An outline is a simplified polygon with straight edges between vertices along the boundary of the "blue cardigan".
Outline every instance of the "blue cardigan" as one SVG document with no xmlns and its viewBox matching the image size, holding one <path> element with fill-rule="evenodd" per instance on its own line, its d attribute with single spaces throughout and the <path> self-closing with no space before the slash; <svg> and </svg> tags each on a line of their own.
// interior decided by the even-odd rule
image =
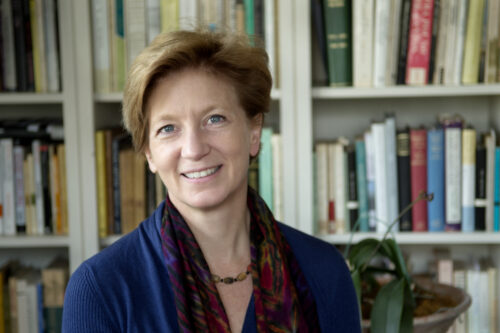
<svg viewBox="0 0 500 333">
<path fill-rule="evenodd" d="M 173 293 L 163 255 L 160 234 L 161 220 L 164 209 L 163 203 L 157 210 L 136 229 L 82 264 L 72 275 L 66 290 L 63 313 L 63 332 L 179 332 Z M 348 269 L 341 254 L 331 245 L 280 223 L 280 228 L 292 249 L 315 298 L 320 325 L 322 332 L 360 332 L 360 320 L 355 293 Z M 246 315 L 243 332 L 256 332 L 254 300 L 252 295 Z"/>
</svg>

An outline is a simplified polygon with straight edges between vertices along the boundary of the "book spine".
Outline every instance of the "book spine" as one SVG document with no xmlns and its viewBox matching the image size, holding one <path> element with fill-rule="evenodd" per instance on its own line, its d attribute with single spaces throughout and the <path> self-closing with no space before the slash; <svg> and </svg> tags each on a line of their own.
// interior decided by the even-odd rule
<svg viewBox="0 0 500 333">
<path fill-rule="evenodd" d="M 449 5 L 449 0 L 440 0 L 439 5 L 439 23 L 437 43 L 436 47 L 435 62 L 433 77 L 433 84 L 444 84 L 445 74 L 445 70 L 446 47 L 448 35 L 449 11 L 448 9 Z"/>
<path fill-rule="evenodd" d="M 496 135 L 494 130 L 491 130 L 489 134 L 486 137 L 485 142 L 487 155 L 486 156 L 486 216 L 486 231 L 490 232 L 493 231 L 494 204 L 494 183 L 495 157 Z"/>
<path fill-rule="evenodd" d="M 366 0 L 362 1 L 355 1 L 352 3 L 353 13 L 353 81 L 354 87 L 370 87 L 373 81 L 372 76 L 373 71 L 372 69 L 373 36 L 372 32 L 374 28 L 374 0 Z"/>
<path fill-rule="evenodd" d="M 486 147 L 481 144 L 476 147 L 476 171 L 475 173 L 476 179 L 474 207 L 475 211 L 475 218 L 474 231 L 485 231 L 486 207 L 486 176 L 487 172 L 486 167 L 486 154 L 487 156 Z"/>
<path fill-rule="evenodd" d="M 386 61 L 387 57 L 389 22 L 389 17 L 391 0 L 378 0 L 375 4 L 375 28 L 373 46 L 373 87 L 381 87 L 385 85 Z"/>
<path fill-rule="evenodd" d="M 105 158 L 104 164 L 105 166 L 105 178 L 106 186 L 105 184 L 106 198 L 106 210 L 107 214 L 106 219 L 106 235 L 113 235 L 114 223 L 114 211 L 113 188 L 112 149 L 113 130 L 104 130 L 104 138 L 105 146 L 104 144 Z"/>
<path fill-rule="evenodd" d="M 153 40 L 161 31 L 161 19 L 160 0 L 146 0 L 146 9 L 147 17 L 146 24 L 147 44 L 150 44 Z"/>
<path fill-rule="evenodd" d="M 22 0 L 23 12 L 23 20 L 25 36 L 24 41 L 25 41 L 26 63 L 27 87 L 27 91 L 35 91 L 34 80 L 33 55 L 33 50 L 32 35 L 30 13 L 30 0 Z"/>
<path fill-rule="evenodd" d="M 427 148 L 427 172 L 428 176 L 427 183 L 427 187 L 428 193 L 433 195 L 433 200 L 428 203 L 428 231 L 445 231 L 445 194 L 444 181 L 445 177 L 444 158 L 444 132 L 442 128 L 434 129 L 428 130 L 427 135 L 427 139 L 428 143 Z"/>
<path fill-rule="evenodd" d="M 469 6 L 467 18 L 467 25 L 464 49 L 464 53 L 462 77 L 462 84 L 474 84 L 478 83 L 479 77 L 480 47 L 481 49 L 482 32 L 484 5 L 485 0 L 475 0 L 469 2 Z"/>
<path fill-rule="evenodd" d="M 12 15 L 13 21 L 14 41 L 16 61 L 17 89 L 19 91 L 28 91 L 27 72 L 27 57 L 26 50 L 25 33 L 25 29 L 23 9 L 23 1 L 17 0 L 12 2 Z"/>
<path fill-rule="evenodd" d="M 405 84 L 406 80 L 406 68 L 408 45 L 409 34 L 411 7 L 411 0 L 403 0 L 401 13 L 400 26 L 400 37 L 398 57 L 398 65 L 397 84 Z"/>
<path fill-rule="evenodd" d="M 397 137 L 397 150 L 398 172 L 399 211 L 401 211 L 411 203 L 411 191 L 410 158 L 410 138 L 409 129 L 407 128 L 398 132 Z M 412 226 L 411 211 L 407 211 L 400 219 L 399 228 L 400 231 L 412 231 Z"/>
<path fill-rule="evenodd" d="M 412 0 L 412 4 L 410 24 L 409 40 L 407 64 L 406 81 L 407 85 L 424 85 L 427 83 L 429 70 L 432 30 L 433 6 L 434 0 Z"/>
<path fill-rule="evenodd" d="M 356 140 L 355 146 L 356 160 L 356 168 L 357 190 L 359 205 L 359 217 L 360 221 L 359 226 L 359 231 L 364 232 L 369 232 L 368 201 L 367 181 L 366 176 L 366 162 L 365 143 L 363 139 L 358 139 L 360 140 Z"/>
<path fill-rule="evenodd" d="M 385 123 L 373 123 L 371 127 L 373 135 L 374 151 L 375 190 L 375 194 L 376 216 L 377 220 L 376 231 L 380 233 L 385 233 L 390 222 L 388 219 L 388 202 L 387 187 L 386 160 L 385 158 L 386 154 Z"/>
<path fill-rule="evenodd" d="M 459 5 L 458 14 L 458 28 L 456 32 L 456 51 L 454 55 L 454 61 L 453 59 L 454 68 L 452 69 L 453 73 L 453 77 L 451 83 L 458 86 L 461 82 L 463 64 L 464 48 L 464 43 L 466 34 L 467 20 L 467 16 L 468 0 L 459 0 L 458 7 Z"/>
<path fill-rule="evenodd" d="M 15 53 L 14 30 L 13 31 L 14 26 L 12 12 L 12 0 L 3 0 L 1 4 L 1 13 L 2 17 L 1 21 L 2 45 L 3 47 L 1 51 L 2 52 L 4 89 L 7 91 L 15 91 L 17 88 L 16 63 L 17 61 Z"/>
<path fill-rule="evenodd" d="M 369 223 L 369 231 L 376 231 L 376 205 L 375 182 L 375 173 L 374 148 L 373 135 L 371 131 L 367 131 L 364 135 L 366 158 L 366 175 L 367 187 L 368 201 Z"/>
<path fill-rule="evenodd" d="M 94 84 L 95 92 L 102 93 L 108 93 L 111 91 L 110 68 L 111 68 L 110 59 L 109 37 L 108 30 L 109 20 L 107 0 L 92 0 L 92 21 L 93 55 L 94 77 Z M 141 14 L 137 12 L 138 16 Z"/>
<path fill-rule="evenodd" d="M 440 7 L 441 9 L 440 2 L 443 0 L 434 0 L 433 16 L 432 21 L 431 45 L 430 54 L 429 67 L 427 83 L 432 84 L 433 80 L 434 70 L 435 72 L 436 58 L 438 41 L 440 14 Z"/>
<path fill-rule="evenodd" d="M 427 183 L 427 137 L 425 129 L 410 129 L 410 151 L 411 179 L 412 201 L 416 200 L 421 191 L 426 191 Z M 428 207 L 426 200 L 421 200 L 412 207 L 412 231 L 428 231 L 427 209 Z"/>
<path fill-rule="evenodd" d="M 447 86 L 453 84 L 455 64 L 454 65 L 455 57 L 456 53 L 460 52 L 456 47 L 456 36 L 459 29 L 458 25 L 459 5 L 458 1 L 449 1 L 447 11 L 448 9 L 448 24 L 446 28 L 447 32 L 446 44 L 445 57 L 445 69 L 444 82 Z"/>
<path fill-rule="evenodd" d="M 23 171 L 24 151 L 24 147 L 16 144 L 13 147 L 14 176 L 15 200 L 15 210 L 16 232 L 25 232 L 26 226 L 26 208 L 25 199 L 24 176 Z"/>
<path fill-rule="evenodd" d="M 115 7 L 114 5 L 115 13 L 115 24 L 113 37 L 114 49 L 113 55 L 114 57 L 114 62 L 115 88 L 118 91 L 123 91 L 125 83 L 125 78 L 127 69 L 126 56 L 125 34 L 124 17 L 124 7 L 123 0 L 115 0 Z"/>
<path fill-rule="evenodd" d="M 59 161 L 60 182 L 61 188 L 61 212 L 62 228 L 61 233 L 67 235 L 69 227 L 68 224 L 68 218 L 67 183 L 66 155 L 65 143 L 61 143 L 57 145 L 57 153 Z"/>
<path fill-rule="evenodd" d="M 327 219 L 328 223 L 327 232 L 333 234 L 336 230 L 336 204 L 335 200 L 336 192 L 336 182 L 337 184 L 335 166 L 336 168 L 335 159 L 335 143 L 327 143 L 327 158 L 326 156 L 327 163 L 327 177 L 325 180 L 327 183 Z M 322 159 L 326 157 L 320 156 L 319 162 L 323 163 Z"/>
<path fill-rule="evenodd" d="M 253 36 L 255 34 L 255 30 L 254 9 L 254 0 L 245 0 L 243 1 L 244 5 L 244 15 L 245 31 L 249 36 Z"/>
<path fill-rule="evenodd" d="M 348 227 L 346 224 L 346 213 L 347 196 L 346 192 L 347 184 L 347 176 L 345 166 L 345 143 L 340 138 L 335 144 L 335 154 L 334 161 L 335 165 L 334 167 L 335 173 L 334 175 L 336 184 L 335 187 L 335 233 L 339 234 L 343 234 L 347 231 Z"/>
<path fill-rule="evenodd" d="M 349 146 L 347 150 L 347 177 L 348 195 L 347 208 L 349 217 L 350 225 L 350 230 L 355 230 L 356 224 L 358 223 L 359 209 L 358 193 L 357 188 L 356 165 L 356 152 L 354 146 Z"/>
<path fill-rule="evenodd" d="M 15 205 L 15 199 L 14 195 L 15 191 L 14 174 L 13 140 L 11 139 L 2 139 L 0 141 L 3 145 L 4 157 L 4 177 L 3 179 L 4 203 L 3 207 L 4 235 L 16 235 L 16 221 L 15 214 L 16 210 Z"/>
<path fill-rule="evenodd" d="M 54 213 L 51 199 L 50 180 L 50 161 L 49 144 L 42 144 L 40 147 L 41 181 L 42 185 L 43 199 L 44 208 L 43 229 L 40 234 L 50 234 L 52 231 L 52 218 Z"/>
<path fill-rule="evenodd" d="M 60 89 L 59 57 L 59 51 L 57 34 L 56 9 L 55 0 L 44 0 L 44 13 L 45 17 L 44 21 L 45 25 L 45 44 L 47 76 L 47 90 L 50 92 L 58 92 Z"/>
<path fill-rule="evenodd" d="M 120 168 L 119 145 L 119 141 L 116 137 L 112 142 L 112 163 L 113 185 L 113 204 L 114 208 L 113 227 L 114 234 L 121 234 L 121 199 L 120 176 Z"/>
<path fill-rule="evenodd" d="M 315 147 L 316 155 L 316 171 L 317 205 L 317 222 L 319 234 L 324 235 L 328 233 L 329 227 L 329 185 L 328 187 L 329 179 L 328 152 L 328 145 L 325 143 L 317 143 Z"/>
<path fill-rule="evenodd" d="M 445 177 L 446 209 L 445 207 L 446 217 L 446 229 L 452 231 L 460 231 L 461 229 L 462 218 L 461 197 L 461 177 L 462 173 L 461 169 L 462 161 L 461 155 L 462 149 L 461 145 L 462 132 L 461 128 L 447 127 L 449 128 L 445 128 L 445 169 L 446 167 Z"/>
<path fill-rule="evenodd" d="M 494 179 L 494 211 L 493 232 L 500 232 L 500 147 L 495 147 L 495 169 L 494 174 L 495 172 Z"/>
<path fill-rule="evenodd" d="M 399 205 L 398 200 L 399 196 L 398 191 L 397 165 L 396 152 L 396 132 L 395 117 L 391 116 L 386 118 L 385 123 L 385 147 L 386 145 L 385 157 L 387 189 L 387 198 L 388 208 L 387 212 L 388 221 L 391 222 L 397 219 Z M 399 223 L 396 223 L 394 227 L 397 231 L 399 228 Z"/>
<path fill-rule="evenodd" d="M 3 144 L 1 140 L 0 142 L 0 234 L 1 236 L 4 232 L 4 203 L 5 205 L 4 198 L 4 185 L 5 169 L 5 165 L 4 161 L 5 161 Z M 1 283 L 0 284 L 0 288 L 2 288 Z M 0 310 L 0 316 L 2 315 Z M 1 275 L 1 270 L 0 273 Z M 0 301 L 1 303 L 1 298 Z"/>
<path fill-rule="evenodd" d="M 161 0 L 160 4 L 161 8 L 161 26 L 162 32 L 171 31 L 177 30 L 179 25 L 179 0 Z"/>
<path fill-rule="evenodd" d="M 43 0 L 35 0 L 35 14 L 37 18 L 36 21 L 37 25 L 35 31 L 37 35 L 39 55 L 40 66 L 39 69 L 40 78 L 39 81 L 40 87 L 40 91 L 45 92 L 47 91 L 47 69 L 46 65 L 45 34 L 45 17 L 43 12 L 44 8 L 43 4 Z"/>
<path fill-rule="evenodd" d="M 473 129 L 464 129 L 462 132 L 462 231 L 473 232 L 475 219 L 474 213 L 475 176 L 476 150 L 476 131 Z"/>
<path fill-rule="evenodd" d="M 261 136 L 261 149 L 259 155 L 259 193 L 268 206 L 271 211 L 273 211 L 273 189 L 272 172 L 273 168 L 272 151 L 271 139 L 272 135 L 272 128 L 263 128 Z"/>
<path fill-rule="evenodd" d="M 330 86 L 346 86 L 352 84 L 352 79 L 351 30 L 351 1 L 340 0 L 342 1 L 324 1 L 324 8 L 325 32 L 327 40 L 329 80 Z"/>
<path fill-rule="evenodd" d="M 58 168 L 59 164 L 58 161 L 58 157 L 55 150 L 55 145 L 49 145 L 49 168 L 50 172 L 49 176 L 50 184 L 50 195 L 52 207 L 52 218 L 50 228 L 53 234 L 58 234 L 62 230 L 61 215 L 60 192 L 60 184 L 59 177 L 60 173 Z"/>
<path fill-rule="evenodd" d="M 487 23 L 487 50 L 486 55 L 484 76 L 485 78 L 485 83 L 493 83 L 497 82 L 496 75 L 498 69 L 499 51 L 498 41 L 499 43 L 500 21 L 500 1 L 496 0 L 488 0 Z"/>
<path fill-rule="evenodd" d="M 386 72 L 385 75 L 385 85 L 389 86 L 391 85 L 395 85 L 397 81 L 398 53 L 399 49 L 400 31 L 400 22 L 401 16 L 402 0 L 391 0 L 388 26 L 387 35 L 388 33 L 387 57 L 385 67 Z"/>
<path fill-rule="evenodd" d="M 96 159 L 97 195 L 98 217 L 98 223 L 99 237 L 103 238 L 107 236 L 107 215 L 106 180 L 106 168 L 105 135 L 104 131 L 100 130 L 95 133 L 95 143 Z"/>
<path fill-rule="evenodd" d="M 254 0 L 254 11 L 255 35 L 263 39 L 264 37 L 264 21 L 263 4 L 263 0 Z"/>
<path fill-rule="evenodd" d="M 129 67 L 140 53 L 146 46 L 146 37 L 145 14 L 145 5 L 143 0 L 124 0 L 124 18 L 126 42 L 126 62 Z"/>
<path fill-rule="evenodd" d="M 179 28 L 183 30 L 191 30 L 194 28 L 194 24 L 198 19 L 198 9 L 197 0 L 184 0 L 179 2 Z"/>
<path fill-rule="evenodd" d="M 44 235 L 45 213 L 44 192 L 42 178 L 41 155 L 41 144 L 39 140 L 34 140 L 32 143 L 32 148 L 34 167 L 35 193 L 36 201 L 36 233 L 40 235 Z"/>
<path fill-rule="evenodd" d="M 275 27 L 275 17 L 276 13 L 274 0 L 266 0 L 264 3 L 264 33 L 265 47 L 268 54 L 269 62 L 269 69 L 273 78 L 275 79 L 277 78 L 276 65 L 276 51 L 275 47 L 276 43 L 276 33 L 277 27 Z M 276 88 L 276 83 L 274 79 L 273 83 Z"/>
</svg>

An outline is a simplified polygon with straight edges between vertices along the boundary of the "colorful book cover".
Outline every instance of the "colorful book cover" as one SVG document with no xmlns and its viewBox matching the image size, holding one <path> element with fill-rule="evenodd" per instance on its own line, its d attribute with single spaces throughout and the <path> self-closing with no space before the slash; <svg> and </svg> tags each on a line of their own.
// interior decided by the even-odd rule
<svg viewBox="0 0 500 333">
<path fill-rule="evenodd" d="M 399 212 L 403 211 L 411 202 L 411 186 L 410 163 L 410 135 L 409 128 L 407 127 L 397 132 L 397 154 L 398 170 L 399 204 Z M 412 231 L 412 226 L 411 209 L 402 216 L 399 222 L 399 231 Z"/>
<path fill-rule="evenodd" d="M 440 128 L 429 129 L 427 135 L 428 144 L 427 147 L 427 171 L 428 177 L 427 181 L 428 193 L 433 195 L 433 200 L 428 203 L 428 231 L 445 231 L 445 197 L 444 180 L 445 176 L 444 159 L 444 130 Z"/>
<path fill-rule="evenodd" d="M 396 141 L 396 131 L 395 116 L 388 116 L 385 120 L 385 156 L 387 191 L 387 218 L 391 223 L 398 218 L 399 212 L 399 205 L 398 201 L 399 197 L 398 190 L 397 164 Z M 399 222 L 394 225 L 394 230 L 399 230 Z"/>
<path fill-rule="evenodd" d="M 476 176 L 475 187 L 475 198 L 474 202 L 475 212 L 475 218 L 474 231 L 485 231 L 486 207 L 486 157 L 487 153 L 486 148 L 481 142 L 476 148 L 476 163 L 475 172 Z"/>
<path fill-rule="evenodd" d="M 500 147 L 495 147 L 495 160 L 494 193 L 494 211 L 493 232 L 500 232 Z"/>
<path fill-rule="evenodd" d="M 351 1 L 323 1 L 324 9 L 325 32 L 327 40 L 329 80 L 330 86 L 346 86 L 352 84 L 352 80 L 351 29 Z"/>
<path fill-rule="evenodd" d="M 430 62 L 431 50 L 432 32 L 433 6 L 434 0 L 413 0 L 412 2 L 408 50 L 406 72 L 406 83 L 409 85 L 425 85 L 428 80 L 428 75 Z"/>
<path fill-rule="evenodd" d="M 97 197 L 98 217 L 98 221 L 99 237 L 103 238 L 107 236 L 107 209 L 106 180 L 106 154 L 105 131 L 101 130 L 96 132 L 95 136 L 96 166 Z"/>
<path fill-rule="evenodd" d="M 485 0 L 475 0 L 473 1 L 469 1 L 469 5 L 467 17 L 467 26 L 465 39 L 462 77 L 462 83 L 467 84 L 478 84 L 479 76 L 480 50 L 481 46 L 484 8 Z"/>
<path fill-rule="evenodd" d="M 467 128 L 462 130 L 462 231 L 470 232 L 474 231 L 475 218 L 474 215 L 475 211 L 474 207 L 475 191 L 475 175 L 476 153 L 476 130 L 471 128 Z"/>
<path fill-rule="evenodd" d="M 360 221 L 359 226 L 359 231 L 364 232 L 369 232 L 368 200 L 367 182 L 366 175 L 366 163 L 365 144 L 364 140 L 361 138 L 356 140 L 355 144 L 356 156 L 356 168 L 357 186 L 357 190 L 359 206 L 359 217 Z"/>
<path fill-rule="evenodd" d="M 412 201 L 416 200 L 422 191 L 427 191 L 427 138 L 426 129 L 410 129 L 410 154 L 411 176 Z M 428 216 L 427 212 L 428 206 L 426 200 L 421 200 L 415 204 L 412 209 L 412 227 L 413 231 L 428 231 Z"/>
<path fill-rule="evenodd" d="M 359 206 L 357 186 L 356 169 L 357 165 L 356 160 L 356 153 L 354 145 L 350 145 L 347 149 L 347 189 L 348 187 L 347 196 L 347 206 L 349 222 L 349 230 L 353 230 L 357 222 L 358 224 L 359 210 Z"/>
<path fill-rule="evenodd" d="M 461 165 L 462 167 L 462 157 L 461 159 L 462 150 L 461 146 L 462 140 L 462 129 L 459 127 L 445 127 L 445 190 L 446 196 L 445 198 L 446 230 L 453 231 L 460 231 L 462 222 L 462 200 L 461 196 L 462 174 Z"/>
<path fill-rule="evenodd" d="M 376 231 L 376 225 L 375 186 L 374 156 L 374 150 L 373 135 L 371 131 L 366 131 L 364 134 L 365 147 L 366 161 L 366 179 L 367 185 L 368 203 L 369 231 Z"/>
</svg>

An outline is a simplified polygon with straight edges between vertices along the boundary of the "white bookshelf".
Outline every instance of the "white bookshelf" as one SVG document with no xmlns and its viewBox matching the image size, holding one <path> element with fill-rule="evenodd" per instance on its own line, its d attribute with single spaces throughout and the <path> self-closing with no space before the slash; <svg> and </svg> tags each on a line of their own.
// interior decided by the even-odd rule
<svg viewBox="0 0 500 333">
<path fill-rule="evenodd" d="M 64 97 L 62 93 L 7 93 L 2 92 L 0 95 L 0 105 L 6 105 L 33 104 L 37 105 L 42 104 L 63 104 Z"/>
<path fill-rule="evenodd" d="M 54 236 L 50 235 L 44 236 L 32 236 L 18 235 L 16 236 L 0 236 L 0 249 L 11 249 L 15 248 L 19 249 L 28 248 L 38 249 L 45 248 L 68 248 L 70 245 L 70 238 L 67 236 Z"/>
<path fill-rule="evenodd" d="M 395 239 L 399 244 L 406 245 L 428 245 L 432 246 L 449 245 L 495 245 L 500 244 L 500 233 L 475 232 L 469 233 L 429 232 L 405 232 L 407 233 L 396 232 L 388 237 Z M 350 243 L 354 244 L 368 238 L 382 239 L 383 235 L 382 233 L 365 232 L 357 232 L 352 235 L 350 234 L 321 236 L 320 238 L 330 243 L 337 245 L 346 245 Z"/>
</svg>

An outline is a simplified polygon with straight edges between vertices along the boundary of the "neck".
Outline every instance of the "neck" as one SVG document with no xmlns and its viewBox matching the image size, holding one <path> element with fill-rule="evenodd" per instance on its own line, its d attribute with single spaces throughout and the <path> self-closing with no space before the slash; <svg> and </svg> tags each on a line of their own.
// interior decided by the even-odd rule
<svg viewBox="0 0 500 333">
<path fill-rule="evenodd" d="M 177 207 L 183 217 L 190 228 L 199 245 L 210 268 L 214 272 L 238 271 L 242 268 L 246 268 L 250 261 L 250 214 L 247 207 L 247 191 L 243 193 L 235 194 L 230 204 L 208 210 L 190 209 L 186 207 Z"/>
</svg>

